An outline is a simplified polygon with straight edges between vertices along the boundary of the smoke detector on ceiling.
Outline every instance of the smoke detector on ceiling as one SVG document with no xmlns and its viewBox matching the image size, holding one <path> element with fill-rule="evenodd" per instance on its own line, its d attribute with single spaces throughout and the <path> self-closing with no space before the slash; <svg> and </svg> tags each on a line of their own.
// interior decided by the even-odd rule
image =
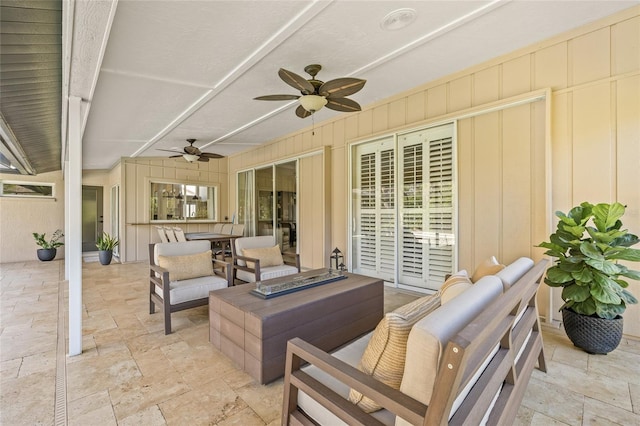
<svg viewBox="0 0 640 426">
<path fill-rule="evenodd" d="M 414 9 L 408 8 L 402 8 L 391 12 L 384 17 L 381 22 L 380 25 L 382 29 L 392 31 L 398 30 L 404 28 L 408 26 L 416 20 L 417 13 Z"/>
</svg>

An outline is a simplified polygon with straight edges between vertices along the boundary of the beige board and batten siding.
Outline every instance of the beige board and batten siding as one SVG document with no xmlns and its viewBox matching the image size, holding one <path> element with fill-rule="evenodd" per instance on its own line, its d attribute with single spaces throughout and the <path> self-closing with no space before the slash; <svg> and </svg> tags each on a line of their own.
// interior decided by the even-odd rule
<svg viewBox="0 0 640 426">
<path fill-rule="evenodd" d="M 640 101 L 640 7 L 634 7 L 593 23 L 438 80 L 369 107 L 359 113 L 344 115 L 274 141 L 260 148 L 230 157 L 230 175 L 241 169 L 282 159 L 325 146 L 332 149 L 330 196 L 331 204 L 331 246 L 346 247 L 348 215 L 348 144 L 382 134 L 419 127 L 471 108 L 481 107 L 497 101 L 547 88 L 551 90 L 551 99 L 458 120 L 459 266 L 471 269 L 492 251 L 506 264 L 522 254 L 539 259 L 544 251 L 533 246 L 544 240 L 555 226 L 554 210 L 566 211 L 582 201 L 599 202 L 620 201 L 628 206 L 624 225 L 636 233 L 640 232 Z M 640 305 L 631 305 L 625 315 L 625 334 L 640 337 Z M 554 308 L 549 310 L 549 288 L 542 286 L 539 300 L 542 315 L 558 317 L 558 294 L 553 294 Z M 633 281 L 629 289 L 640 297 L 640 283 Z M 550 156 L 545 156 L 545 141 L 550 141 Z M 551 194 L 546 192 L 545 179 L 550 179 Z M 236 205 L 234 190 L 230 195 L 230 205 Z M 301 176 L 300 187 L 305 188 L 305 177 Z"/>
<path fill-rule="evenodd" d="M 148 259 L 148 243 L 159 242 L 159 237 L 153 225 L 149 223 L 150 181 L 154 179 L 190 183 L 199 183 L 209 185 L 218 185 L 219 218 L 221 222 L 226 217 L 230 218 L 228 196 L 229 181 L 228 176 L 228 158 L 212 159 L 208 162 L 199 162 L 189 163 L 181 159 L 138 158 L 132 159 L 127 158 L 122 160 L 124 194 L 122 207 L 123 215 L 121 220 L 124 228 L 124 246 L 122 255 L 126 262 L 143 261 Z M 207 232 L 212 231 L 213 223 L 187 223 L 171 224 L 180 227 L 186 232 Z"/>
</svg>

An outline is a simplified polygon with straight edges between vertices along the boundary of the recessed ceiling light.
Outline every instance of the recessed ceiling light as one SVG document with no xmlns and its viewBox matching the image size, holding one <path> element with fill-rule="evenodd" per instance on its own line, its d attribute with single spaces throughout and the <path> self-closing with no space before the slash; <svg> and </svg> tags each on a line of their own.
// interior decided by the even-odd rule
<svg viewBox="0 0 640 426">
<path fill-rule="evenodd" d="M 416 20 L 417 13 L 414 9 L 408 8 L 402 8 L 391 12 L 384 17 L 381 22 L 380 25 L 382 29 L 391 31 L 398 30 L 404 28 L 408 26 Z"/>
</svg>

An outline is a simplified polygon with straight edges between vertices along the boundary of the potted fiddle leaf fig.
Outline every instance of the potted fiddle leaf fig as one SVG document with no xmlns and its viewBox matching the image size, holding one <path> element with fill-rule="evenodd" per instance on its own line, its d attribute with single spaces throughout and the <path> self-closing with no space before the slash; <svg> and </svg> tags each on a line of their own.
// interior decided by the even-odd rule
<svg viewBox="0 0 640 426">
<path fill-rule="evenodd" d="M 113 237 L 104 231 L 102 235 L 97 241 L 96 246 L 99 251 L 99 260 L 102 265 L 109 265 L 111 262 L 114 248 L 119 245 L 119 241 L 117 237 Z"/>
<path fill-rule="evenodd" d="M 628 304 L 634 304 L 638 301 L 627 289 L 629 284 L 625 279 L 640 280 L 640 271 L 631 270 L 617 261 L 640 262 L 640 250 L 629 248 L 640 241 L 638 237 L 624 229 L 620 219 L 624 215 L 625 206 L 617 202 L 611 204 L 603 203 L 594 205 L 584 201 L 580 206 L 573 207 L 567 214 L 556 212 L 556 216 L 560 219 L 555 233 L 550 235 L 550 241 L 538 245 L 547 249 L 546 254 L 557 258 L 553 266 L 547 270 L 545 283 L 552 287 L 562 287 L 562 298 L 565 303 L 561 308 L 565 331 L 573 344 L 589 353 L 605 354 L 617 348 L 622 336 L 623 322 L 622 316 Z"/>
<path fill-rule="evenodd" d="M 53 233 L 52 237 L 48 241 L 46 238 L 46 233 L 40 234 L 36 232 L 32 233 L 37 245 L 41 247 L 40 249 L 37 249 L 37 255 L 39 260 L 44 261 L 50 261 L 54 259 L 56 255 L 57 251 L 57 247 L 64 245 L 64 241 L 60 241 L 64 236 L 62 230 L 58 229 Z"/>
</svg>

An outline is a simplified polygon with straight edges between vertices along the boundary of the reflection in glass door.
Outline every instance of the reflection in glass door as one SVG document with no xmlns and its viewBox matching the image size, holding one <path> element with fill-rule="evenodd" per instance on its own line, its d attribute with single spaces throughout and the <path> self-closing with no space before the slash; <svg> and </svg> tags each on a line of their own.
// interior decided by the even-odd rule
<svg viewBox="0 0 640 426">
<path fill-rule="evenodd" d="M 273 193 L 273 167 L 262 168 L 255 171 L 256 175 L 257 203 L 257 224 L 256 233 L 258 236 L 263 235 L 273 235 L 273 224 L 274 220 L 273 213 L 273 206 L 274 202 Z"/>
<path fill-rule="evenodd" d="M 276 177 L 275 181 L 276 191 L 275 205 L 276 219 L 277 240 L 283 252 L 296 252 L 297 224 L 296 220 L 297 214 L 297 171 L 296 169 L 297 161 L 289 162 L 275 165 Z"/>
<path fill-rule="evenodd" d="M 296 252 L 297 248 L 298 213 L 297 208 L 297 160 L 278 164 L 258 169 L 238 172 L 238 223 L 245 224 L 245 235 L 251 236 L 274 235 L 283 252 Z"/>
</svg>

